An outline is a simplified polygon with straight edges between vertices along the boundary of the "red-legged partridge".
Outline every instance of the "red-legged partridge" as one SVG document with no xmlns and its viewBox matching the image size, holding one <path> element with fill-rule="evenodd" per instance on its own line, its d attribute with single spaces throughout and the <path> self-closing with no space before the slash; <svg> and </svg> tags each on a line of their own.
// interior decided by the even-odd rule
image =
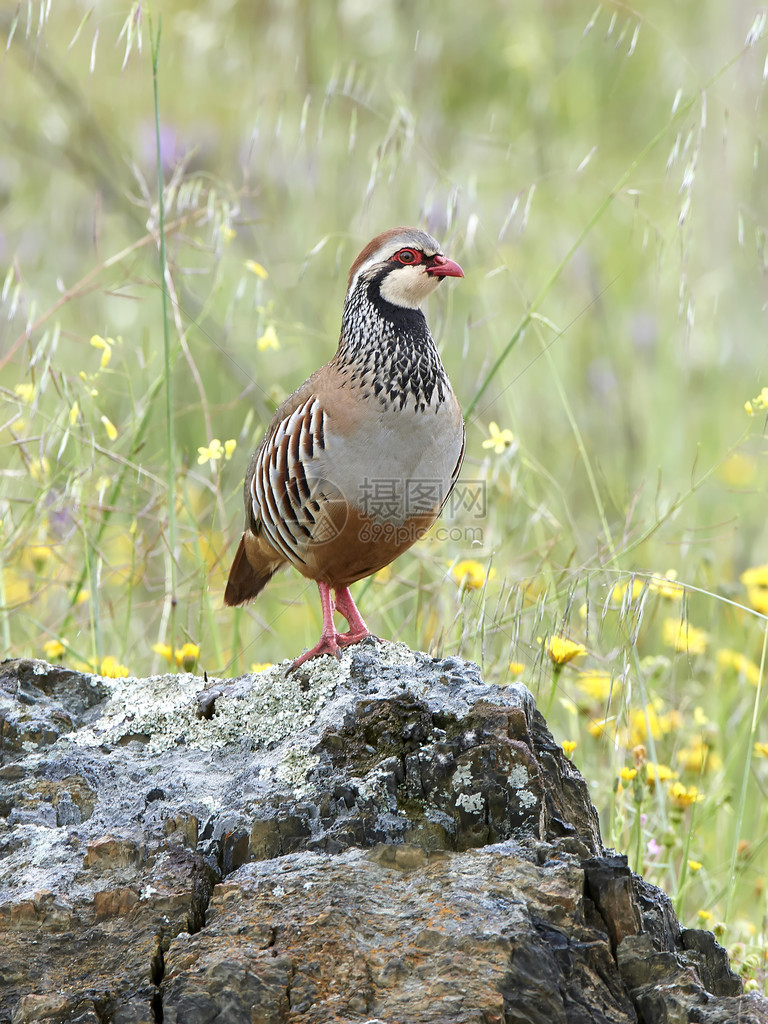
<svg viewBox="0 0 768 1024">
<path fill-rule="evenodd" d="M 224 598 L 226 605 L 239 605 L 255 597 L 286 561 L 319 586 L 324 625 L 319 643 L 294 661 L 293 668 L 321 654 L 334 654 L 370 634 L 349 592 L 349 585 L 382 569 L 424 535 L 437 518 L 456 481 L 464 452 L 464 426 L 461 412 L 420 306 L 445 277 L 464 277 L 461 267 L 444 256 L 437 241 L 417 228 L 397 227 L 379 234 L 363 249 L 351 267 L 337 352 L 277 409 L 262 441 L 249 463 L 244 484 L 245 529 L 231 568 Z M 349 631 L 338 634 L 332 621 L 335 609 L 348 621 Z"/>
</svg>

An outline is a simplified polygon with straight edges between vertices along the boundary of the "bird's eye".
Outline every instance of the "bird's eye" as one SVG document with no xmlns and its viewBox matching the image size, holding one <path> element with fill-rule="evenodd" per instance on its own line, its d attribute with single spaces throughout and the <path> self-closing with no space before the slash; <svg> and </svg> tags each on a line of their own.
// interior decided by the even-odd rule
<svg viewBox="0 0 768 1024">
<path fill-rule="evenodd" d="M 403 264 L 410 265 L 419 262 L 419 255 L 415 250 L 405 248 L 395 254 L 394 259 Z"/>
</svg>

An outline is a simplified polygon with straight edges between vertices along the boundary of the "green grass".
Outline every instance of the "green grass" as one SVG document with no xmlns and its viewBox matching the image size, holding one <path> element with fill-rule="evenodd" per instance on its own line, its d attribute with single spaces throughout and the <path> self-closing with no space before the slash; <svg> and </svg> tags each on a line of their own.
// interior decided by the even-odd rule
<svg viewBox="0 0 768 1024">
<path fill-rule="evenodd" d="M 394 223 L 423 223 L 465 267 L 466 280 L 442 286 L 427 313 L 467 417 L 468 443 L 461 493 L 470 501 L 388 571 L 354 588 L 373 631 L 423 649 L 473 658 L 499 685 L 522 678 L 590 784 L 606 839 L 672 896 L 685 924 L 715 927 L 754 985 L 765 986 L 768 757 L 766 719 L 767 588 L 746 585 L 742 573 L 768 562 L 766 408 L 743 409 L 766 385 L 765 300 L 768 181 L 764 172 L 766 32 L 762 18 L 743 5 L 649 3 L 641 15 L 620 4 L 534 8 L 441 2 L 439 20 L 426 5 L 288 5 L 265 14 L 248 5 L 162 6 L 150 31 L 146 7 L 105 4 L 84 17 L 80 6 L 61 0 L 37 15 L 0 16 L 6 103 L 0 122 L 0 637 L 6 656 L 41 655 L 57 640 L 66 664 L 123 665 L 142 676 L 167 664 L 153 646 L 199 645 L 198 671 L 229 675 L 294 655 L 317 639 L 321 620 L 314 586 L 287 571 L 247 611 L 222 608 L 223 583 L 241 528 L 241 485 L 247 458 L 277 402 L 334 352 L 348 267 L 370 236 Z M 559 667 L 546 655 L 546 639 L 560 635 L 583 645 L 586 653 Z M 214 438 L 238 443 L 220 458 L 197 460 Z M 675 777 L 652 783 L 647 764 L 666 766 Z M 492 447 L 490 422 L 514 436 Z M 460 587 L 454 568 L 476 562 Z M 671 570 L 681 588 L 659 582 Z"/>
</svg>

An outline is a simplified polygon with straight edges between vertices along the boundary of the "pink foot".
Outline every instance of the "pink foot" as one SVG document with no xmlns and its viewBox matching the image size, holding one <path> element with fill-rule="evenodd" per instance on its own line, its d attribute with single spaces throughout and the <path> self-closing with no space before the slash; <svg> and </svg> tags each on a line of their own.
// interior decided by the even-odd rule
<svg viewBox="0 0 768 1024">
<path fill-rule="evenodd" d="M 343 617 L 347 619 L 350 629 L 342 634 L 336 633 L 336 643 L 342 648 L 356 643 L 365 637 L 371 634 L 361 616 L 347 587 L 336 589 L 335 596 L 335 602 L 336 608 Z"/>
<path fill-rule="evenodd" d="M 327 584 L 318 581 L 323 615 L 323 626 L 320 640 L 317 645 L 294 660 L 288 671 L 289 674 L 301 665 L 314 658 L 325 655 L 331 655 L 340 658 L 341 648 L 354 644 L 371 634 L 355 605 L 348 588 L 340 588 L 335 591 L 336 601 L 332 600 L 330 588 Z M 340 634 L 336 632 L 333 621 L 334 610 L 338 610 L 347 621 L 350 627 L 348 631 Z"/>
<path fill-rule="evenodd" d="M 335 638 L 336 642 L 340 648 L 343 648 L 354 644 L 372 634 L 367 630 L 364 632 L 354 632 L 350 630 L 342 634 L 336 633 Z"/>
<path fill-rule="evenodd" d="M 294 660 L 288 671 L 289 674 L 307 661 L 325 655 L 332 655 L 339 659 L 341 653 L 340 646 L 337 641 L 337 637 L 335 633 L 331 636 L 322 636 L 317 645 Z"/>
<path fill-rule="evenodd" d="M 289 674 L 310 659 L 324 655 L 332 655 L 340 658 L 340 651 L 333 622 L 334 604 L 328 585 L 318 581 L 323 618 L 323 626 L 320 640 L 317 645 L 294 660 L 288 671 Z"/>
</svg>

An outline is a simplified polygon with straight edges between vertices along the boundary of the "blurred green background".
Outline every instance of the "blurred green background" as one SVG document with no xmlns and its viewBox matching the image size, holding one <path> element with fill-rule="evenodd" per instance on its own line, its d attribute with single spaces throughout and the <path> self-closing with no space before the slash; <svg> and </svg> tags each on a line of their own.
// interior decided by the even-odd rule
<svg viewBox="0 0 768 1024">
<path fill-rule="evenodd" d="M 6 655 L 47 655 L 100 667 L 107 656 L 137 675 L 159 670 L 185 641 L 199 648 L 198 669 L 227 675 L 295 655 L 320 635 L 316 588 L 291 571 L 280 575 L 249 610 L 222 608 L 223 583 L 242 527 L 241 485 L 247 459 L 278 401 L 335 351 L 348 267 L 371 235 L 400 223 L 424 225 L 465 268 L 465 281 L 443 285 L 426 312 L 468 420 L 464 482 L 484 489 L 485 513 L 457 508 L 442 535 L 434 534 L 355 593 L 372 631 L 424 649 L 472 657 L 501 684 L 519 674 L 537 695 L 559 739 L 573 736 L 611 839 L 621 845 L 625 820 L 641 821 L 638 801 L 617 816 L 616 770 L 636 756 L 623 730 L 639 708 L 654 758 L 671 762 L 689 737 L 681 727 L 654 734 L 645 709 L 658 698 L 721 760 L 710 806 L 711 874 L 693 899 L 723 915 L 737 869 L 748 879 L 740 901 L 754 928 L 764 928 L 761 870 L 735 850 L 746 833 L 756 857 L 765 847 L 765 764 L 749 769 L 751 742 L 765 739 L 764 703 L 742 671 L 723 674 L 723 648 L 760 664 L 768 590 L 748 596 L 739 576 L 768 560 L 766 409 L 744 410 L 766 384 L 766 31 L 760 8 L 746 2 L 648 2 L 639 13 L 623 4 L 334 2 L 120 4 L 53 2 L 0 15 L 6 47 L 0 61 L 0 509 L 2 549 L 0 636 Z M 150 10 L 159 44 L 158 81 L 173 371 L 173 437 L 166 412 Z M 591 665 L 624 687 L 619 704 L 574 698 L 577 672 L 548 663 L 538 638 L 563 633 L 586 645 Z M 674 573 L 687 589 L 668 597 L 636 586 L 637 607 L 621 594 L 632 573 Z M 707 631 L 704 650 L 675 650 L 661 630 L 669 616 Z M 678 895 L 687 890 L 680 846 L 661 880 Z M 214 438 L 238 442 L 230 458 L 197 459 Z M 652 791 L 659 834 L 676 825 Z M 587 747 L 603 718 L 613 739 Z M 493 448 L 491 422 L 514 436 Z M 169 524 L 169 465 L 173 469 L 175 523 Z M 644 834 L 635 865 L 651 867 Z"/>
</svg>

